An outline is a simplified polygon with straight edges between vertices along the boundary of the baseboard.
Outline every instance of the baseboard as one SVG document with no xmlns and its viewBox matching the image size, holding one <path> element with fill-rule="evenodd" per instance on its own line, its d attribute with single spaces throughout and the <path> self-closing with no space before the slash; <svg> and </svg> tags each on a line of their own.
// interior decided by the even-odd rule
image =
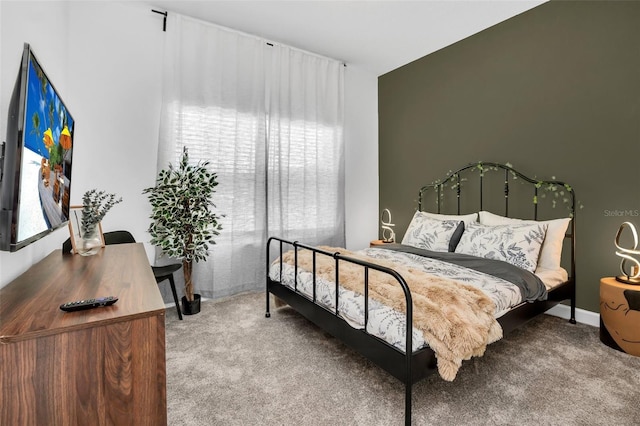
<svg viewBox="0 0 640 426">
<path fill-rule="evenodd" d="M 599 327 L 600 323 L 600 317 L 598 313 L 593 312 L 578 308 L 576 308 L 576 321 L 581 323 L 596 327 Z M 545 312 L 546 314 L 566 319 L 570 319 L 570 306 L 559 304 Z M 165 303 L 165 308 L 171 308 L 175 307 L 175 303 Z M 206 300 L 204 297 L 202 300 Z"/>
<path fill-rule="evenodd" d="M 600 315 L 597 313 L 578 308 L 576 308 L 576 320 L 577 322 L 589 325 L 596 327 L 599 327 L 600 323 Z M 545 313 L 547 314 L 559 317 L 566 319 L 570 319 L 570 306 L 559 304 L 549 310 Z"/>
</svg>

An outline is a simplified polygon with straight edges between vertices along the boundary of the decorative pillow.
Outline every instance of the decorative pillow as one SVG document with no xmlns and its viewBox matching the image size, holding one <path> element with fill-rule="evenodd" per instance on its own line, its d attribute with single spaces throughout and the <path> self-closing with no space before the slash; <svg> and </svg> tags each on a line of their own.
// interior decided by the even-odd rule
<svg viewBox="0 0 640 426">
<path fill-rule="evenodd" d="M 474 213 L 463 215 L 457 215 L 439 214 L 427 212 L 420 212 L 427 217 L 434 219 L 443 220 L 452 220 L 463 221 L 467 225 L 478 221 L 478 213 Z"/>
<path fill-rule="evenodd" d="M 547 227 L 547 224 L 527 224 L 490 226 L 471 223 L 465 230 L 455 252 L 467 254 L 485 258 L 505 261 L 534 273 L 536 268 L 541 247 L 544 240 Z"/>
<path fill-rule="evenodd" d="M 464 221 L 459 221 L 459 225 L 458 226 L 454 232 L 449 242 L 448 251 L 450 252 L 454 252 L 463 234 L 465 228 L 465 224 Z"/>
<path fill-rule="evenodd" d="M 460 226 L 464 227 L 464 222 L 453 220 L 439 220 L 430 218 L 424 215 L 423 212 L 417 211 L 414 215 L 401 243 L 423 249 L 434 251 L 452 251 L 456 246 L 450 247 L 450 242 L 452 242 L 452 238 Z"/>
<path fill-rule="evenodd" d="M 572 218 L 565 218 L 543 221 L 526 220 L 509 218 L 491 213 L 487 211 L 479 211 L 479 219 L 481 224 L 490 225 L 529 224 L 547 224 L 547 229 L 545 238 L 540 253 L 538 261 L 538 268 L 557 270 L 561 268 L 561 260 L 563 243 L 568 226 Z"/>
</svg>

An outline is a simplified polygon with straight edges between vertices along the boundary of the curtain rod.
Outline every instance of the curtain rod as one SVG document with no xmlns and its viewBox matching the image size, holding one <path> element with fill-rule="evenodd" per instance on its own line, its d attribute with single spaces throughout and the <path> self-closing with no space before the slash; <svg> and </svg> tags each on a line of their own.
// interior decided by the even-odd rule
<svg viewBox="0 0 640 426">
<path fill-rule="evenodd" d="M 168 13 L 169 12 L 165 11 L 163 12 L 158 10 L 152 9 L 151 11 L 154 13 L 156 13 L 164 16 L 163 21 L 163 32 L 166 32 L 166 25 Z"/>
<path fill-rule="evenodd" d="M 188 18 L 202 22 L 225 30 L 252 37 L 257 39 L 264 40 L 265 43 L 270 46 L 274 46 L 274 43 L 266 40 L 264 38 L 230 28 L 226 27 L 199 19 L 198 18 L 188 17 Z M 305 53 L 343 63 L 343 67 L 347 67 L 346 62 L 337 60 L 326 56 L 300 49 L 290 46 L 286 46 L 288 47 Z M 163 31 L 166 32 L 166 24 L 168 13 L 167 11 L 161 11 L 153 9 L 151 11 L 158 14 L 163 15 Z"/>
<path fill-rule="evenodd" d="M 288 47 L 305 53 L 306 54 L 314 55 L 314 56 L 331 60 L 338 62 L 340 62 L 346 69 L 347 65 L 344 61 L 341 61 L 318 54 L 300 49 L 290 46 L 286 46 Z M 269 46 L 274 47 L 274 43 L 265 40 L 265 44 Z"/>
</svg>

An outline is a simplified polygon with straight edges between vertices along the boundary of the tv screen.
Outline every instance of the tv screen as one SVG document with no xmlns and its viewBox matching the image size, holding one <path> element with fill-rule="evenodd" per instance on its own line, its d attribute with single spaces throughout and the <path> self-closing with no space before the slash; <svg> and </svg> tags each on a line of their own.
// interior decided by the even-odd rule
<svg viewBox="0 0 640 426">
<path fill-rule="evenodd" d="M 28 44 L 25 43 L 20 69 L 10 102 L 7 126 L 7 136 L 4 148 L 4 161 L 1 190 L 2 216 L 0 220 L 0 249 L 15 251 L 46 235 L 67 223 L 69 216 L 73 143 L 75 123 L 71 114 Z"/>
</svg>

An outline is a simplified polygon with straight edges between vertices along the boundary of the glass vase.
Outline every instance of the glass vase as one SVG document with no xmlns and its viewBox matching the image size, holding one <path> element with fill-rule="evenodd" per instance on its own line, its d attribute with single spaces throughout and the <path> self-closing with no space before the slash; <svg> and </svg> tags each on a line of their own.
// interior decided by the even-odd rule
<svg viewBox="0 0 640 426">
<path fill-rule="evenodd" d="M 78 253 L 83 256 L 88 256 L 95 255 L 99 251 L 102 246 L 102 241 L 100 237 L 97 228 L 90 233 L 85 234 L 80 240 L 77 249 Z"/>
</svg>

